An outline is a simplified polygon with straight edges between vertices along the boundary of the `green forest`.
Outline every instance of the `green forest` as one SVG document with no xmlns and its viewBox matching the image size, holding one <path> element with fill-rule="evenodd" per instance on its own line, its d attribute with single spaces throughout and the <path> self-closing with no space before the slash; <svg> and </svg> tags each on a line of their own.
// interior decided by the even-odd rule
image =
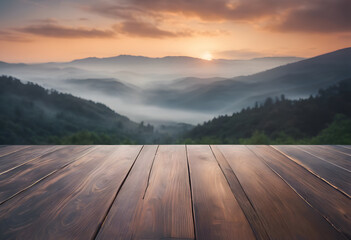
<svg viewBox="0 0 351 240">
<path fill-rule="evenodd" d="M 150 143 L 163 144 L 254 144 L 351 144 L 351 79 L 347 79 L 324 90 L 320 90 L 318 94 L 307 99 L 293 100 L 286 99 L 284 95 L 274 98 L 267 98 L 264 103 L 256 103 L 254 107 L 249 107 L 231 115 L 220 116 L 188 130 L 188 127 L 177 133 L 177 128 L 161 133 L 148 124 L 134 122 L 123 116 L 116 113 L 105 105 L 52 90 L 48 90 L 38 85 L 29 82 L 24 84 L 20 80 L 7 76 L 0 76 L 0 144 L 146 144 Z"/>
<path fill-rule="evenodd" d="M 284 95 L 274 98 L 267 98 L 264 103 L 260 104 L 256 103 L 254 107 L 249 107 L 231 115 L 221 116 L 197 126 L 190 131 L 184 138 L 183 142 L 189 144 L 195 143 L 199 144 L 203 143 L 222 144 L 351 144 L 351 79 L 347 79 L 340 82 L 336 85 L 323 90 L 320 90 L 316 96 L 311 96 L 307 99 L 293 100 L 286 99 Z"/>
<path fill-rule="evenodd" d="M 68 94 L 60 93 L 54 90 L 47 90 L 38 85 L 29 82 L 25 84 L 19 80 L 12 77 L 0 76 L 0 144 L 130 144 L 140 142 L 149 141 L 148 137 L 153 135 L 153 127 L 150 125 L 138 124 L 129 120 L 129 119 L 116 113 L 105 105 L 82 99 Z"/>
</svg>

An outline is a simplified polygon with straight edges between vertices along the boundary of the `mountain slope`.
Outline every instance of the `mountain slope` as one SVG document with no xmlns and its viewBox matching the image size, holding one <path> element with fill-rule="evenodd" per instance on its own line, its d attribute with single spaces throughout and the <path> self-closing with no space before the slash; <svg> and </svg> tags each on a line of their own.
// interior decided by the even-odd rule
<svg viewBox="0 0 351 240">
<path fill-rule="evenodd" d="M 117 78 L 124 82 L 128 82 L 134 84 L 144 84 L 149 82 L 162 81 L 170 81 L 174 79 L 188 77 L 229 77 L 252 74 L 275 67 L 302 60 L 302 58 L 294 57 L 271 57 L 258 59 L 242 60 L 233 60 L 215 59 L 211 61 L 207 61 L 202 59 L 182 56 L 171 56 L 160 58 L 153 58 L 141 56 L 120 55 L 115 57 L 105 58 L 98 58 L 94 57 L 82 59 L 78 59 L 70 62 L 55 62 L 36 64 L 17 64 L 0 62 L 0 74 L 15 76 L 26 81 L 35 81 L 43 76 L 49 77 L 54 80 L 64 80 L 71 77 L 83 79 L 84 78 Z"/>
<path fill-rule="evenodd" d="M 66 80 L 67 85 L 68 84 L 73 86 L 71 87 L 77 87 L 81 90 L 83 89 L 87 91 L 93 91 L 114 96 L 123 96 L 123 97 L 135 95 L 140 91 L 137 87 L 123 83 L 117 79 L 111 78 L 89 78 L 87 79 L 70 79 Z"/>
<path fill-rule="evenodd" d="M 200 111 L 229 113 L 227 112 L 237 111 L 244 107 L 253 105 L 256 101 L 261 102 L 268 97 L 279 96 L 283 94 L 290 98 L 304 98 L 317 93 L 318 89 L 327 87 L 345 78 L 351 77 L 351 48 L 346 48 L 330 53 L 282 66 L 249 76 L 238 77 L 212 83 L 213 84 L 202 85 L 197 88 L 184 91 L 159 90 L 154 93 L 154 98 L 150 102 L 158 102 L 164 106 L 183 109 L 190 109 Z M 165 96 L 167 98 L 156 101 L 157 96 Z"/>
<path fill-rule="evenodd" d="M 207 143 L 211 142 L 226 143 L 239 143 L 241 139 L 249 138 L 253 136 L 260 137 L 264 136 L 262 142 L 248 142 L 253 143 L 269 144 L 268 139 L 276 140 L 278 144 L 293 143 L 295 140 L 313 138 L 319 134 L 324 134 L 324 140 L 317 137 L 316 142 L 309 142 L 307 143 L 330 144 L 350 144 L 351 138 L 351 78 L 342 81 L 338 84 L 330 87 L 325 90 L 320 90 L 317 96 L 302 100 L 288 100 L 283 96 L 275 100 L 269 98 L 260 106 L 256 106 L 252 108 L 247 108 L 230 116 L 221 116 L 196 127 L 186 135 L 192 142 L 199 143 Z M 324 130 L 330 126 L 334 127 L 333 131 Z M 335 135 L 332 140 L 330 140 L 331 135 Z M 333 126 L 333 120 L 336 121 Z M 328 131 L 328 136 L 325 135 Z"/>
<path fill-rule="evenodd" d="M 72 96 L 72 95 L 60 93 L 53 90 L 49 91 L 35 84 L 31 83 L 23 84 L 17 79 L 10 77 L 0 76 L 0 144 L 39 144 L 56 143 L 92 143 L 109 144 L 114 143 L 148 141 L 144 137 L 154 130 L 150 126 L 146 126 L 131 121 L 127 118 L 116 113 L 104 105 Z M 87 135 L 92 138 L 90 142 L 86 142 Z M 79 139 L 75 142 L 73 138 L 84 138 L 79 142 Z"/>
<path fill-rule="evenodd" d="M 130 71 L 144 74 L 163 75 L 173 76 L 173 78 L 192 77 L 222 77 L 237 76 L 251 74 L 272 68 L 278 66 L 302 60 L 302 58 L 292 57 L 270 57 L 258 59 L 242 60 L 232 60 L 216 59 L 209 61 L 197 58 L 182 56 L 170 56 L 159 58 L 154 58 L 139 56 L 121 55 L 116 57 L 104 58 L 94 58 L 96 57 L 75 60 L 71 62 L 65 63 L 61 66 L 68 66 L 75 67 L 87 70 L 103 71 L 112 73 L 118 71 Z M 159 78 L 158 80 L 171 80 L 170 78 L 166 79 Z"/>
</svg>

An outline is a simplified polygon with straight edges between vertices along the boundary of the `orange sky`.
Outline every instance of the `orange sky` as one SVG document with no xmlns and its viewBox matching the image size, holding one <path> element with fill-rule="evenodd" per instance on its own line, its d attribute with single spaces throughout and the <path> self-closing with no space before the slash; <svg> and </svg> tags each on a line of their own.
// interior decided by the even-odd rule
<svg viewBox="0 0 351 240">
<path fill-rule="evenodd" d="M 308 1 L 290 0 L 136 0 L 106 0 L 102 1 L 84 0 L 71 1 L 67 0 L 13 0 L 11 1 L 0 1 L 0 61 L 15 62 L 32 62 L 65 61 L 92 56 L 105 57 L 127 54 L 160 57 L 170 55 L 181 55 L 201 57 L 206 53 L 211 53 L 214 58 L 243 59 L 266 56 L 295 56 L 308 57 L 351 46 L 351 0 L 312 0 Z"/>
</svg>

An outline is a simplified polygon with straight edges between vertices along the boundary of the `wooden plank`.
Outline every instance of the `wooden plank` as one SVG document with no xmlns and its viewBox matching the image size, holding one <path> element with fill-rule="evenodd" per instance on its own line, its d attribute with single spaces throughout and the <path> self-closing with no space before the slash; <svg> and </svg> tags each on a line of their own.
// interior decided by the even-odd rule
<svg viewBox="0 0 351 240">
<path fill-rule="evenodd" d="M 31 146 L 28 148 L 26 148 L 19 151 L 14 152 L 11 154 L 4 156 L 0 158 L 0 174 L 6 173 L 7 172 L 29 161 L 31 161 L 35 159 L 52 151 L 54 151 L 60 148 L 59 146 Z"/>
<path fill-rule="evenodd" d="M 351 156 L 351 149 L 345 148 L 344 146 L 334 145 L 330 145 L 327 147 L 330 147 L 336 151 L 338 151 L 349 156 Z"/>
<path fill-rule="evenodd" d="M 244 190 L 260 218 L 271 239 L 343 239 L 343 236 L 337 231 L 317 212 L 310 206 L 277 175 L 259 158 L 245 146 L 224 146 L 218 146 L 239 180 Z"/>
<path fill-rule="evenodd" d="M 246 218 L 234 196 L 209 146 L 200 146 L 188 145 L 188 153 L 190 174 L 192 190 L 196 235 L 197 239 L 255 239 L 254 234 Z"/>
<path fill-rule="evenodd" d="M 349 172 L 351 172 L 351 156 L 346 155 L 335 150 L 331 147 L 325 146 L 316 146 L 302 145 L 297 147 L 300 148 L 300 149 L 314 156 L 330 163 L 336 166 L 340 167 Z"/>
<path fill-rule="evenodd" d="M 237 177 L 222 154 L 215 145 L 212 145 L 211 148 L 220 167 L 226 178 L 228 182 L 232 192 L 237 200 L 245 215 L 255 235 L 257 240 L 264 239 L 270 239 L 256 211 L 253 207 L 251 203 L 243 189 Z"/>
<path fill-rule="evenodd" d="M 59 169 L 74 161 L 85 153 L 87 149 L 92 148 L 89 146 L 68 146 L 49 153 L 34 160 L 26 163 L 12 170 L 0 175 L 0 204 L 1 204 L 20 192 L 24 191 L 26 189 L 34 184 L 50 175 Z"/>
<path fill-rule="evenodd" d="M 145 193 L 143 202 L 138 211 L 137 221 L 133 236 L 134 239 L 194 239 L 194 230 L 191 203 L 191 197 L 186 157 L 185 146 L 168 146 L 164 145 L 159 147 L 158 151 L 153 164 L 148 184 Z"/>
<path fill-rule="evenodd" d="M 140 151 L 141 146 L 100 146 L 95 149 L 89 154 L 78 160 L 22 193 L 1 205 L 0 206 L 0 239 L 90 239 L 94 237 L 107 213 L 121 185 Z"/>
<path fill-rule="evenodd" d="M 351 178 L 350 172 L 347 171 L 319 158 L 301 150 L 295 146 L 285 146 L 281 145 L 279 146 L 272 146 L 276 149 L 282 153 L 287 156 L 292 160 L 304 167 L 308 170 L 328 183 L 341 191 L 350 197 L 351 195 L 351 185 L 350 176 Z"/>
<path fill-rule="evenodd" d="M 327 219 L 336 228 L 351 240 L 351 199 L 346 196 L 317 177 L 312 174 L 304 168 L 289 159 L 274 149 L 268 146 L 248 146 L 258 156 L 262 158 L 273 171 L 274 171 L 297 192 L 300 196 Z"/>
<path fill-rule="evenodd" d="M 137 223 L 140 216 L 140 211 L 142 208 L 144 200 L 143 198 L 148 184 L 149 176 L 158 146 L 154 145 L 144 146 L 144 147 L 137 159 L 129 175 L 117 196 L 96 238 L 97 239 L 132 239 L 134 232 L 137 228 Z"/>
<path fill-rule="evenodd" d="M 0 151 L 0 157 L 2 157 L 13 153 L 30 147 L 31 146 L 25 145 L 11 145 L 9 146 L 1 146 Z"/>
<path fill-rule="evenodd" d="M 339 145 L 342 147 L 349 149 L 351 149 L 351 145 Z"/>
</svg>

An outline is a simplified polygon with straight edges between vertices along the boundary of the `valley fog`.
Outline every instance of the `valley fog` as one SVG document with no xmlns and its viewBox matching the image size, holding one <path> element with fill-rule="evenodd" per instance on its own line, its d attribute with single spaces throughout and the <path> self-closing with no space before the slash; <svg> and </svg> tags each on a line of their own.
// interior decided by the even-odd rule
<svg viewBox="0 0 351 240">
<path fill-rule="evenodd" d="M 252 74 L 278 66 L 301 60 L 301 58 L 291 57 L 263 58 L 248 60 L 216 60 L 208 61 L 201 59 L 186 57 L 147 58 L 147 57 L 122 55 L 117 57 L 107 58 L 89 58 L 63 63 L 17 64 L 0 63 L 0 74 L 13 76 L 24 81 L 30 81 L 41 85 L 46 88 L 53 89 L 105 104 L 120 114 L 124 115 L 135 121 L 144 121 L 156 124 L 160 122 L 182 122 L 192 124 L 200 123 L 220 114 L 227 113 L 221 108 L 189 108 L 185 106 L 177 106 L 177 102 L 182 102 L 182 95 L 194 94 L 190 91 L 205 91 L 206 87 L 229 78 Z M 233 110 L 228 108 L 228 113 Z"/>
<path fill-rule="evenodd" d="M 292 57 L 276 57 L 247 60 L 208 60 L 186 57 L 175 57 L 153 58 L 123 55 L 110 58 L 89 58 L 63 63 L 19 64 L 0 63 L 0 74 L 10 75 L 25 81 L 29 81 L 39 84 L 44 87 L 105 104 L 119 114 L 123 115 L 137 122 L 143 121 L 156 126 L 163 123 L 184 123 L 196 125 L 219 115 L 231 114 L 264 102 L 268 98 L 285 97 L 291 99 L 306 98 L 317 93 L 319 89 L 327 87 L 340 81 L 340 72 L 343 78 L 351 77 L 351 61 L 345 61 L 349 55 L 350 48 L 304 60 L 300 58 Z"/>
</svg>

